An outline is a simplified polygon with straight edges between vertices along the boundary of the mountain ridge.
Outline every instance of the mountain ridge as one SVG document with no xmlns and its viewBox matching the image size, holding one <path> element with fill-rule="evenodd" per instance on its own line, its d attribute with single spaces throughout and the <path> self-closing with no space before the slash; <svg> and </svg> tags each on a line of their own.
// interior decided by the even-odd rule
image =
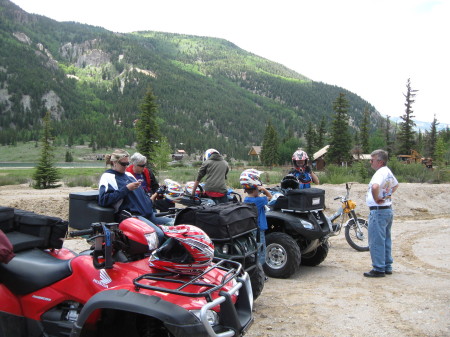
<svg viewBox="0 0 450 337">
<path fill-rule="evenodd" d="M 99 147 L 121 147 L 134 141 L 133 124 L 138 115 L 140 103 L 149 87 L 153 90 L 160 108 L 161 129 L 173 147 L 178 147 L 182 142 L 187 152 L 199 152 L 212 147 L 237 158 L 245 157 L 250 146 L 261 144 L 265 126 L 268 120 L 272 119 L 281 138 L 292 132 L 298 138 L 306 131 L 308 121 L 318 124 L 322 117 L 330 122 L 333 114 L 332 103 L 341 92 L 345 92 L 351 106 L 349 113 L 353 127 L 361 123 L 363 110 L 367 107 L 371 113 L 372 129 L 383 119 L 375 108 L 357 95 L 345 89 L 314 81 L 284 66 L 248 52 L 224 39 L 148 31 L 128 33 L 114 33 L 102 28 L 71 22 L 58 22 L 43 16 L 27 13 L 8 0 L 0 0 L 0 40 L 5 47 L 0 52 L 0 127 L 2 131 L 0 142 L 4 144 L 16 140 L 33 140 L 38 137 L 40 120 L 45 110 L 50 110 L 58 140 L 64 144 L 86 142 L 94 143 Z"/>
</svg>

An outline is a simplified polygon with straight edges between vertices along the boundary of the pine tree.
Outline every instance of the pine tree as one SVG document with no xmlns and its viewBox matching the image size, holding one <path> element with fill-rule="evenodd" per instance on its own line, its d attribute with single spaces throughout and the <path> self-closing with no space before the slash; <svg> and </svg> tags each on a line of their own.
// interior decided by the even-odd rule
<svg viewBox="0 0 450 337">
<path fill-rule="evenodd" d="M 278 149 L 279 145 L 278 139 L 278 135 L 272 124 L 271 120 L 269 120 L 265 130 L 261 153 L 261 161 L 264 165 L 268 166 L 272 166 L 278 163 L 279 155 Z"/>
<path fill-rule="evenodd" d="M 350 150 L 352 146 L 351 137 L 348 126 L 349 118 L 347 113 L 349 105 L 344 93 L 340 93 L 336 100 L 333 103 L 333 108 L 336 113 L 332 122 L 331 137 L 330 147 L 327 154 L 328 160 L 333 163 L 339 164 L 339 165 L 350 160 Z"/>
<path fill-rule="evenodd" d="M 148 158 L 152 158 L 153 155 L 157 147 L 161 137 L 157 117 L 158 111 L 158 107 L 156 103 L 156 98 L 153 94 L 152 90 L 149 87 L 143 102 L 140 107 L 141 111 L 138 118 L 136 125 L 137 149 L 139 152 Z"/>
<path fill-rule="evenodd" d="M 51 129 L 51 122 L 50 113 L 48 110 L 43 119 L 43 134 L 41 140 L 41 155 L 38 163 L 35 169 L 33 176 L 34 182 L 33 187 L 37 189 L 43 189 L 59 187 L 61 185 L 56 183 L 61 177 L 60 173 L 54 166 L 54 158 L 52 142 Z"/>
<path fill-rule="evenodd" d="M 386 118 L 385 137 L 386 148 L 389 157 L 392 156 L 392 147 L 393 143 L 391 139 L 390 126 L 390 116 L 387 116 Z"/>
<path fill-rule="evenodd" d="M 73 162 L 73 156 L 71 152 L 67 150 L 65 156 L 65 162 Z"/>
<path fill-rule="evenodd" d="M 410 78 L 407 81 L 407 93 L 403 95 L 406 97 L 405 108 L 406 106 L 405 113 L 401 118 L 404 121 L 400 123 L 400 129 L 397 136 L 398 145 L 397 154 L 410 154 L 415 145 L 414 141 L 415 133 L 414 129 L 415 123 L 412 119 L 414 117 L 412 108 L 412 104 L 415 102 L 414 98 L 418 90 L 413 90 L 411 87 Z"/>
<path fill-rule="evenodd" d="M 306 151 L 310 156 L 315 152 L 315 148 L 314 144 L 316 137 L 316 132 L 312 124 L 312 122 L 310 122 L 309 121 L 307 130 L 305 134 L 306 142 Z"/>
<path fill-rule="evenodd" d="M 369 145 L 369 129 L 370 113 L 368 108 L 366 107 L 363 114 L 363 121 L 361 127 L 360 139 L 361 143 L 362 150 L 364 154 L 368 154 L 370 152 Z"/>
<path fill-rule="evenodd" d="M 160 172 L 168 167 L 168 163 L 170 155 L 172 152 L 170 145 L 165 137 L 163 137 L 156 148 L 155 147 L 155 152 L 153 153 L 152 162 L 156 170 L 153 170 L 159 172 Z"/>
<path fill-rule="evenodd" d="M 315 143 L 316 147 L 319 151 L 321 149 L 325 146 L 326 140 L 326 135 L 327 131 L 326 128 L 326 124 L 325 117 L 322 117 L 321 121 L 318 128 L 316 141 Z"/>
<path fill-rule="evenodd" d="M 429 135 L 427 141 L 427 156 L 432 158 L 435 154 L 436 145 L 437 139 L 437 127 L 439 124 L 436 118 L 436 115 L 434 115 L 434 118 L 432 123 L 430 129 Z"/>
</svg>

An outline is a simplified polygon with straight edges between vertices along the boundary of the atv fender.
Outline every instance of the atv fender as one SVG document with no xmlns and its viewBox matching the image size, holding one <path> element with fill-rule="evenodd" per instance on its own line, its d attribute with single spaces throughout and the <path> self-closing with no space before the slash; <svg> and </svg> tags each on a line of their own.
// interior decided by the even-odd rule
<svg viewBox="0 0 450 337">
<path fill-rule="evenodd" d="M 112 309 L 126 311 L 153 317 L 162 321 L 167 329 L 175 336 L 208 336 L 207 332 L 195 315 L 179 306 L 161 299 L 162 298 L 137 293 L 123 289 L 119 290 L 109 290 L 98 293 L 91 298 L 85 305 L 81 311 L 72 331 L 70 337 L 79 337 L 86 321 L 95 310 L 108 309 Z"/>
<path fill-rule="evenodd" d="M 310 219 L 308 213 L 305 213 L 302 217 L 290 213 L 277 211 L 270 211 L 266 212 L 266 216 L 269 227 L 268 234 L 272 231 L 280 232 L 284 232 L 294 237 L 299 236 L 299 235 L 308 240 L 312 240 L 319 239 L 329 234 L 328 223 L 324 230 L 314 219 Z M 270 227 L 275 224 L 275 228 L 273 231 Z M 277 224 L 282 226 L 282 228 L 276 228 Z M 309 228 L 311 223 L 313 226 L 312 230 Z"/>
</svg>

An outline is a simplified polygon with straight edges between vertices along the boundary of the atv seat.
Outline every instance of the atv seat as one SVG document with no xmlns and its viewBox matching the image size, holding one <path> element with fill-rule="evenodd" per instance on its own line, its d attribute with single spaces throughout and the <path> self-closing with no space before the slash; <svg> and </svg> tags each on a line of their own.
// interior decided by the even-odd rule
<svg viewBox="0 0 450 337">
<path fill-rule="evenodd" d="M 16 253 L 16 256 L 7 264 L 0 264 L 0 283 L 2 283 L 12 292 L 19 295 L 24 295 L 38 290 L 65 278 L 71 275 L 72 271 L 70 265 L 70 260 L 60 260 L 39 249 L 32 249 Z"/>
</svg>

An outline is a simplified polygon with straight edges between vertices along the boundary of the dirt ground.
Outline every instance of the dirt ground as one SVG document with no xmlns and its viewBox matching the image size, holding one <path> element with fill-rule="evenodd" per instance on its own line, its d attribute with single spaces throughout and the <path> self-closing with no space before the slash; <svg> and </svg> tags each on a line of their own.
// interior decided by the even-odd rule
<svg viewBox="0 0 450 337">
<path fill-rule="evenodd" d="M 394 271 L 392 275 L 377 279 L 366 279 L 362 273 L 371 269 L 369 252 L 356 252 L 345 241 L 344 233 L 330 239 L 331 245 L 328 257 L 321 265 L 314 267 L 302 267 L 298 273 L 289 279 L 269 279 L 261 295 L 254 303 L 255 322 L 246 336 L 255 337 L 284 336 L 388 336 L 393 337 L 428 336 L 450 336 L 450 218 L 450 184 L 437 185 L 421 184 L 401 184 L 393 199 L 395 216 L 393 228 L 393 239 Z M 0 187 L 0 205 L 13 207 L 68 219 L 69 193 L 89 189 L 64 187 L 48 190 L 34 190 L 25 185 Z M 332 199 L 345 193 L 345 185 L 320 185 L 326 192 L 326 212 L 329 216 L 338 208 L 339 202 Z M 368 210 L 364 203 L 367 185 L 353 184 L 351 194 L 360 216 L 367 218 Z M 66 240 L 65 246 L 80 250 L 86 244 L 79 240 Z"/>
</svg>

